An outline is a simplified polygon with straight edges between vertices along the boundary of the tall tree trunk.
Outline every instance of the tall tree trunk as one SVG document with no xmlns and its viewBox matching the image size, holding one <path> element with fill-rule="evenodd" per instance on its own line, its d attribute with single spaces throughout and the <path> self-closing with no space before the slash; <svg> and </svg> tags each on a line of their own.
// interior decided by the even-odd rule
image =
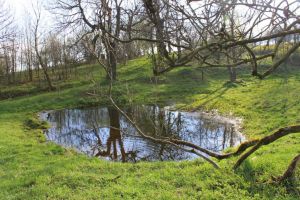
<svg viewBox="0 0 300 200">
<path fill-rule="evenodd" d="M 230 13 L 230 35 L 233 39 L 235 36 L 234 30 L 235 28 L 235 24 L 234 20 L 235 8 L 234 10 L 233 8 L 232 13 Z M 228 69 L 230 77 L 230 82 L 236 82 L 237 76 L 236 71 L 236 67 L 228 67 Z M 232 58 L 232 62 L 235 63 L 237 62 L 237 53 L 235 48 L 232 48 L 230 53 L 231 53 Z"/>
<path fill-rule="evenodd" d="M 11 54 L 11 70 L 12 78 L 12 82 L 15 83 L 15 74 L 16 68 L 15 70 L 16 66 L 16 61 L 15 52 L 15 48 L 14 50 L 15 46 L 13 42 L 13 48 Z"/>
<path fill-rule="evenodd" d="M 9 58 L 7 54 L 7 51 L 5 54 L 6 71 L 7 83 L 8 84 L 10 84 L 11 80 L 10 82 L 10 71 Z"/>
<path fill-rule="evenodd" d="M 33 80 L 32 64 L 32 55 L 31 50 L 29 53 L 28 51 L 27 59 L 28 73 L 29 77 L 29 81 L 32 82 Z"/>
<path fill-rule="evenodd" d="M 107 79 L 117 80 L 117 60 L 116 55 L 117 53 L 116 48 L 116 44 L 115 42 L 111 42 L 110 41 L 109 46 L 105 47 L 107 48 L 107 54 L 108 70 Z"/>
<path fill-rule="evenodd" d="M 50 77 L 47 70 L 47 67 L 43 61 L 41 55 L 39 53 L 37 43 L 37 39 L 36 37 L 35 48 L 36 54 L 40 65 L 46 78 L 48 85 L 48 86 L 50 90 L 54 90 L 55 89 L 53 85 L 52 84 Z"/>
<path fill-rule="evenodd" d="M 35 50 L 38 60 L 39 64 L 42 68 L 44 74 L 46 78 L 48 84 L 49 90 L 55 90 L 55 88 L 52 84 L 50 77 L 47 70 L 47 67 L 42 58 L 39 51 L 38 46 L 38 29 L 40 18 L 40 13 L 38 13 L 36 17 L 37 17 L 35 28 L 34 36 L 35 38 L 34 37 L 35 43 Z"/>
<path fill-rule="evenodd" d="M 236 82 L 237 77 L 236 72 L 236 68 L 234 67 L 228 67 L 228 69 L 230 81 L 230 82 L 234 83 L 232 82 Z"/>
</svg>

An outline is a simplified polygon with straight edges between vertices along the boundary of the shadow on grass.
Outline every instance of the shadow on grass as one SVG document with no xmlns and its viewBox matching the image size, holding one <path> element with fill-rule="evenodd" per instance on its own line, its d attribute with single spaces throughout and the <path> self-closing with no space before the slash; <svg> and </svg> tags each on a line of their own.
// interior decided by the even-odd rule
<svg viewBox="0 0 300 200">
<path fill-rule="evenodd" d="M 237 174 L 238 174 L 243 177 L 246 181 L 254 183 L 255 181 L 256 183 L 255 170 L 252 165 L 248 160 L 245 160 L 243 164 L 241 165 L 240 169 L 237 170 Z"/>
<path fill-rule="evenodd" d="M 203 107 L 204 107 L 210 102 L 221 97 L 222 96 L 230 89 L 232 88 L 239 87 L 234 83 L 230 83 L 226 82 L 228 83 L 222 84 L 224 85 L 211 92 L 204 97 L 205 100 L 206 98 L 206 100 L 196 107 L 194 110 L 198 110 L 202 108 Z"/>
<path fill-rule="evenodd" d="M 286 188 L 289 193 L 300 197 L 300 179 L 299 179 L 300 177 L 298 177 L 296 176 L 285 182 L 283 184 Z"/>
<path fill-rule="evenodd" d="M 288 193 L 294 196 L 300 196 L 300 184 L 299 175 L 295 175 L 293 178 L 282 183 L 278 183 L 273 181 L 271 176 L 268 180 L 260 180 L 258 179 L 260 175 L 260 174 L 264 173 L 256 170 L 253 166 L 247 159 L 241 166 L 239 170 L 236 171 L 237 174 L 250 184 L 248 189 L 249 193 L 253 194 L 253 195 L 257 193 L 257 191 L 259 191 L 263 192 L 268 195 L 271 200 L 273 198 L 272 194 L 273 195 L 272 190 L 277 187 L 272 187 L 275 185 L 279 186 L 280 185 L 284 187 Z M 273 192 L 277 192 L 278 191 L 273 191 Z"/>
</svg>

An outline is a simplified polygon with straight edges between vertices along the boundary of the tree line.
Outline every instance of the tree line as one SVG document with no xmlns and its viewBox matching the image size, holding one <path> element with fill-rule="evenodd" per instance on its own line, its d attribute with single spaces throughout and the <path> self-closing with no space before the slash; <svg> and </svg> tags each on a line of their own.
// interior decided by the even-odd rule
<svg viewBox="0 0 300 200">
<path fill-rule="evenodd" d="M 201 1 L 193 0 L 184 1 L 178 0 L 51 0 L 49 5 L 43 7 L 54 17 L 55 26 L 44 29 L 40 28 L 42 13 L 41 5 L 32 6 L 33 12 L 29 12 L 22 26 L 14 23 L 14 15 L 7 6 L 2 6 L 0 13 L 0 39 L 1 43 L 0 64 L 0 71 L 1 83 L 12 84 L 10 83 L 33 81 L 34 75 L 40 80 L 46 80 L 50 90 L 54 89 L 51 79 L 67 79 L 72 73 L 72 67 L 79 64 L 96 62 L 101 65 L 106 72 L 109 79 L 117 80 L 117 64 L 144 55 L 150 55 L 152 63 L 153 76 L 158 76 L 179 67 L 187 67 L 196 64 L 203 68 L 228 68 L 229 77 L 232 82 L 237 80 L 236 67 L 252 66 L 252 75 L 262 78 L 267 77 L 296 52 L 300 45 L 299 38 L 300 29 L 299 2 L 291 0 L 272 1 L 268 0 L 205 0 Z M 271 60 L 271 64 L 264 70 L 259 68 L 260 64 L 267 60 Z M 258 47 L 268 49 L 267 51 L 257 51 Z M 282 51 L 282 46 L 287 46 L 286 51 Z M 17 78 L 15 74 L 19 74 L 21 78 Z M 49 76 L 49 72 L 55 76 Z M 15 73 L 19 71 L 24 73 Z"/>
</svg>

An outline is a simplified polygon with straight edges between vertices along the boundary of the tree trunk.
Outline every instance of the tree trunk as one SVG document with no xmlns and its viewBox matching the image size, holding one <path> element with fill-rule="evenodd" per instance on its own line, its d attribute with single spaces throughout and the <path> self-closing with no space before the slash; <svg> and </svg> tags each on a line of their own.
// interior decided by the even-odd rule
<svg viewBox="0 0 300 200">
<path fill-rule="evenodd" d="M 32 82 L 33 80 L 33 75 L 31 63 L 30 61 L 27 63 L 28 67 L 29 81 Z"/>
<path fill-rule="evenodd" d="M 37 44 L 37 42 L 35 48 L 39 63 L 40 64 L 44 74 L 46 78 L 48 84 L 49 90 L 55 90 L 54 86 L 52 84 L 50 77 L 48 73 L 47 68 L 42 59 L 38 51 Z"/>
<path fill-rule="evenodd" d="M 5 58 L 6 70 L 7 84 L 10 84 L 10 71 L 9 58 L 7 54 L 5 54 Z"/>
<path fill-rule="evenodd" d="M 108 58 L 107 56 L 108 62 L 108 68 L 109 66 L 108 73 L 110 74 L 107 74 L 107 79 L 117 80 L 117 62 L 116 53 L 117 55 L 116 44 L 113 42 L 111 42 L 107 52 L 108 52 Z"/>
<path fill-rule="evenodd" d="M 39 15 L 38 14 L 37 19 L 35 27 L 34 37 L 35 41 L 35 45 L 34 45 L 37 58 L 38 58 L 39 63 L 41 66 L 44 74 L 46 78 L 48 85 L 50 91 L 55 90 L 55 88 L 52 84 L 51 80 L 47 71 L 47 67 L 42 58 L 39 51 L 38 46 L 38 29 L 40 18 L 40 12 Z"/>
<path fill-rule="evenodd" d="M 228 67 L 230 82 L 234 83 L 235 82 L 236 82 L 237 77 L 236 72 L 236 68 L 234 67 Z"/>
</svg>

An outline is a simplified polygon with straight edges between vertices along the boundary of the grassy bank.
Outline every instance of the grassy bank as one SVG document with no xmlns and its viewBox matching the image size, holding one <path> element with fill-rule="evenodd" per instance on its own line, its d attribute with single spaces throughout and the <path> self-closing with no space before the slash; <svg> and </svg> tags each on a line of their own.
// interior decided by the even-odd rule
<svg viewBox="0 0 300 200">
<path fill-rule="evenodd" d="M 280 185 L 269 184 L 270 177 L 281 175 L 293 157 L 300 152 L 300 133 L 289 136 L 261 149 L 247 160 L 237 172 L 233 172 L 231 168 L 236 158 L 220 162 L 221 170 L 215 170 L 210 165 L 199 159 L 191 162 L 160 162 L 131 164 L 111 163 L 94 158 L 89 158 L 45 141 L 40 129 L 33 129 L 28 126 L 28 119 L 33 119 L 36 113 L 43 110 L 55 109 L 108 103 L 105 97 L 106 83 L 104 73 L 96 66 L 83 66 L 80 71 L 78 78 L 62 83 L 56 83 L 61 89 L 54 92 L 35 91 L 32 85 L 35 94 L 0 101 L 0 199 L 298 199 L 300 194 L 300 170 L 298 170 L 295 181 Z M 161 77 L 157 81 L 152 79 L 150 64 L 144 57 L 130 62 L 125 66 L 120 66 L 119 73 L 119 79 L 114 88 L 114 93 L 119 104 L 135 103 L 140 104 L 154 103 L 169 104 L 175 103 L 179 109 L 189 110 L 206 109 L 216 109 L 225 114 L 231 113 L 244 119 L 243 132 L 250 138 L 258 138 L 268 134 L 280 127 L 300 123 L 300 70 L 290 67 L 282 67 L 280 71 L 265 80 L 258 80 L 250 76 L 246 69 L 239 70 L 239 78 L 243 81 L 238 84 L 229 84 L 226 70 L 214 70 L 194 68 L 183 68 L 175 70 Z M 5 88 L 6 92 L 12 91 L 23 90 L 23 85 Z M 99 94 L 98 98 L 86 95 L 95 91 Z"/>
</svg>

